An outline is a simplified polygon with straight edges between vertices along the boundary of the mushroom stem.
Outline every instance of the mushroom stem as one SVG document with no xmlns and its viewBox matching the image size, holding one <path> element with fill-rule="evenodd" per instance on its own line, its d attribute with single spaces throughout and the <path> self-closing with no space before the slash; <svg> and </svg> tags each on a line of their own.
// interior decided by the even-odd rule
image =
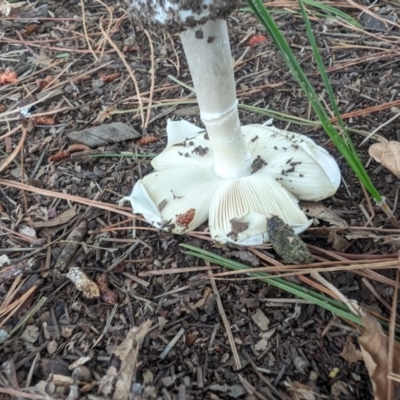
<svg viewBox="0 0 400 400">
<path fill-rule="evenodd" d="M 181 39 L 189 67 L 200 110 L 200 115 L 208 134 L 215 157 L 214 174 L 223 179 L 236 179 L 250 174 L 252 160 L 244 140 L 240 125 L 237 104 L 236 92 L 228 33 L 226 21 L 222 19 L 210 20 L 203 25 L 188 29 L 181 33 Z"/>
</svg>

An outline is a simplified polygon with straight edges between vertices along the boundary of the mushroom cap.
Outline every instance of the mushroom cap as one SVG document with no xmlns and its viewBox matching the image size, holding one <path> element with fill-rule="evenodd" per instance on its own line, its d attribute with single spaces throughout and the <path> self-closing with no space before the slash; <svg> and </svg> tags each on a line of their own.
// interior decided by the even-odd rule
<svg viewBox="0 0 400 400">
<path fill-rule="evenodd" d="M 161 28 L 171 33 L 178 33 L 188 28 L 203 24 L 209 20 L 224 19 L 240 4 L 240 0 L 132 0 L 131 7 L 131 15 L 139 24 L 145 27 L 152 27 Z"/>
<path fill-rule="evenodd" d="M 121 200 L 121 204 L 127 201 L 131 203 L 134 213 L 140 214 L 155 227 L 177 234 L 182 234 L 192 231 L 208 220 L 212 238 L 221 244 L 229 242 L 241 245 L 257 245 L 269 240 L 266 219 L 277 214 L 297 235 L 307 229 L 312 222 L 299 207 L 298 199 L 317 201 L 335 194 L 340 182 L 340 171 L 333 158 L 322 148 L 305 136 L 264 125 L 248 125 L 242 127 L 246 146 L 254 159 L 262 161 L 252 165 L 253 170 L 251 174 L 235 179 L 223 179 L 214 174 L 215 155 L 210 145 L 209 138 L 202 129 L 186 121 L 169 121 L 167 127 L 168 147 L 151 162 L 155 172 L 147 175 L 136 183 L 131 194 Z"/>
</svg>

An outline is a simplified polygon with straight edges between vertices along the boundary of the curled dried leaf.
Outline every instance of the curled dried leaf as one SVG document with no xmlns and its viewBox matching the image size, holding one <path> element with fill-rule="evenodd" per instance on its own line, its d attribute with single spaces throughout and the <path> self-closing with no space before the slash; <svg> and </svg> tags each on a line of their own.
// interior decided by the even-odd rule
<svg viewBox="0 0 400 400">
<path fill-rule="evenodd" d="M 361 336 L 358 340 L 360 345 L 365 364 L 370 376 L 373 388 L 374 399 L 378 400 L 395 399 L 394 394 L 389 392 L 390 388 L 393 390 L 395 383 L 389 385 L 388 379 L 389 367 L 389 343 L 387 335 L 383 331 L 379 323 L 370 315 L 364 312 L 362 316 L 363 324 L 365 328 Z M 400 374 L 400 344 L 395 339 L 393 351 L 393 365 L 392 370 L 394 374 Z"/>
<path fill-rule="evenodd" d="M 394 141 L 390 141 L 386 143 L 377 143 L 370 146 L 369 151 L 369 155 L 376 160 L 375 161 L 379 162 L 385 167 L 398 177 L 400 177 L 400 142 Z"/>
</svg>

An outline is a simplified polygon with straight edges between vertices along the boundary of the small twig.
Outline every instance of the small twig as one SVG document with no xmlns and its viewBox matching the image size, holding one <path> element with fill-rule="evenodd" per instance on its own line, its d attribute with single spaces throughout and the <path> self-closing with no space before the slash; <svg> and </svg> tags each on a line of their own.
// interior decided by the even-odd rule
<svg viewBox="0 0 400 400">
<path fill-rule="evenodd" d="M 172 349 L 180 338 L 184 334 L 185 330 L 184 328 L 181 328 L 177 334 L 174 337 L 168 344 L 160 355 L 159 357 L 160 359 L 164 359 Z"/>
<path fill-rule="evenodd" d="M 362 277 L 362 281 L 365 285 L 378 300 L 390 311 L 392 310 L 392 308 L 388 302 L 378 293 L 374 286 L 370 283 L 368 279 L 364 277 L 363 279 Z"/>
<path fill-rule="evenodd" d="M 143 108 L 143 103 L 140 95 L 140 91 L 138 83 L 134 73 L 132 69 L 123 54 L 107 34 L 104 30 L 102 26 L 102 22 L 103 18 L 102 18 L 99 25 L 102 32 L 108 42 L 111 46 L 115 50 L 128 71 L 134 84 L 136 92 L 138 96 L 138 100 L 139 102 L 142 121 L 142 125 L 146 124 L 145 123 L 145 120 Z"/>
<path fill-rule="evenodd" d="M 27 136 L 27 129 L 24 127 L 22 127 L 22 135 L 20 140 L 18 144 L 14 150 L 4 162 L 0 166 L 0 172 L 4 171 L 11 163 L 15 158 L 17 155 L 21 150 L 23 146 Z"/>
<path fill-rule="evenodd" d="M 91 41 L 89 37 L 87 32 L 86 19 L 86 15 L 84 2 L 85 1 L 81 0 L 82 20 L 82 24 L 85 38 L 89 49 L 93 56 L 96 60 L 98 63 L 99 59 L 93 50 L 92 46 L 91 45 Z"/>
<path fill-rule="evenodd" d="M 51 340 L 46 340 L 46 341 L 36 348 L 35 348 L 30 352 L 28 356 L 25 357 L 16 363 L 15 366 L 16 370 L 18 370 L 27 364 L 30 360 L 38 355 L 40 356 L 40 352 L 44 350 L 47 346 L 50 341 Z"/>
<path fill-rule="evenodd" d="M 253 386 L 245 379 L 243 378 L 241 374 L 238 374 L 239 379 L 242 384 L 245 388 L 249 394 L 255 396 L 257 399 L 262 400 L 269 400 L 263 395 Z"/>
<path fill-rule="evenodd" d="M 140 240 L 136 240 L 136 242 L 131 246 L 118 258 L 109 266 L 106 272 L 108 273 L 110 272 L 116 267 L 127 257 L 131 254 L 131 253 L 141 242 Z"/>
<path fill-rule="evenodd" d="M 180 73 L 180 61 L 179 56 L 176 50 L 175 43 L 174 41 L 168 33 L 168 37 L 170 41 L 173 48 L 174 53 L 177 61 L 176 60 L 176 65 L 171 61 L 174 65 L 176 69 L 177 73 L 177 77 L 179 77 Z"/>
<path fill-rule="evenodd" d="M 374 130 L 360 143 L 359 147 L 360 147 L 365 144 L 367 140 L 368 140 L 384 127 L 392 122 L 400 116 L 400 112 L 396 114 L 391 118 L 379 126 Z"/>
<path fill-rule="evenodd" d="M 92 349 L 97 346 L 97 345 L 102 339 L 108 331 L 110 327 L 115 314 L 119 306 L 119 303 L 116 303 L 111 311 L 110 315 L 107 320 L 104 328 L 102 333 L 101 334 L 92 346 Z"/>
<path fill-rule="evenodd" d="M 359 208 L 366 219 L 364 226 L 371 225 L 369 226 L 374 226 L 372 220 L 374 216 L 374 214 L 373 214 L 370 216 L 365 208 L 363 204 L 359 204 Z"/>
<path fill-rule="evenodd" d="M 23 392 L 23 391 L 5 388 L 0 387 L 0 393 L 3 393 L 8 394 L 12 396 L 16 396 L 18 398 L 32 399 L 41 400 L 45 400 L 49 397 L 43 395 L 28 393 Z"/>
<path fill-rule="evenodd" d="M 18 126 L 11 130 L 7 133 L 1 136 L 0 135 L 0 140 L 4 139 L 10 136 L 16 132 L 21 128 L 22 128 L 22 125 L 18 125 Z"/>
<path fill-rule="evenodd" d="M 113 14 L 111 8 L 100 0 L 95 0 L 99 3 L 104 7 L 106 8 L 110 17 L 109 20 L 107 31 L 107 37 L 111 36 L 110 35 L 111 30 L 111 26 L 114 20 Z M 103 37 L 98 44 L 97 47 L 98 49 L 101 45 L 102 46 L 101 53 L 101 58 L 103 57 L 105 50 L 105 45 L 107 41 L 107 38 L 106 41 L 103 34 Z"/>
<path fill-rule="evenodd" d="M 394 216 L 388 205 L 385 200 L 385 198 L 382 198 L 382 202 L 380 205 L 381 210 L 385 213 L 388 218 L 393 226 L 396 228 L 399 228 L 399 224 L 397 220 Z"/>
<path fill-rule="evenodd" d="M 158 275 L 174 274 L 192 272 L 206 271 L 221 268 L 218 266 L 199 266 L 197 267 L 188 267 L 174 268 L 159 270 L 147 271 L 141 272 L 140 271 L 139 276 L 143 277 L 160 276 Z"/>
<path fill-rule="evenodd" d="M 371 216 L 370 218 L 365 225 L 366 226 L 369 222 L 373 227 L 374 225 L 372 222 L 373 217 L 374 219 L 375 213 L 374 209 L 373 207 L 368 193 L 366 190 L 364 185 L 363 185 L 361 181 L 360 184 L 361 187 L 369 209 Z"/>
<path fill-rule="evenodd" d="M 146 29 L 144 31 L 148 39 L 151 53 L 151 83 L 148 106 L 150 106 L 149 107 L 147 111 L 146 120 L 143 127 L 147 129 L 150 120 L 151 114 L 151 108 L 153 99 L 155 83 L 155 69 L 154 50 L 153 43 L 150 35 Z"/>
<path fill-rule="evenodd" d="M 397 305 L 399 282 L 399 270 L 397 270 L 396 277 L 396 284 L 393 296 L 390 317 L 389 329 L 388 340 L 388 375 L 392 375 L 393 371 L 395 347 L 395 333 L 396 325 L 397 309 Z M 394 387 L 392 379 L 391 380 L 388 376 L 387 380 L 388 384 L 387 394 L 388 392 L 388 400 L 394 398 Z"/>
<path fill-rule="evenodd" d="M 23 326 L 24 326 L 27 321 L 29 321 L 32 316 L 44 305 L 47 300 L 47 298 L 46 297 L 42 297 L 31 310 L 28 311 L 22 320 L 19 321 L 17 325 L 15 325 L 13 329 L 9 332 L 10 337 L 11 336 L 18 330 Z M 2 342 L 0 339 L 0 343 Z"/>
<path fill-rule="evenodd" d="M 55 192 L 50 190 L 42 189 L 18 182 L 11 181 L 3 179 L 0 179 L 0 185 L 12 187 L 19 189 L 24 190 L 35 193 L 44 195 L 45 196 L 54 197 L 91 206 L 122 215 L 123 215 L 131 219 L 136 217 L 129 212 L 125 211 L 117 205 L 110 204 L 88 199 L 59 192 Z"/>
<path fill-rule="evenodd" d="M 242 367 L 238 352 L 237 351 L 236 346 L 232 332 L 230 326 L 230 324 L 227 317 L 220 297 L 219 292 L 214 279 L 210 278 L 211 285 L 214 293 L 215 294 L 219 312 L 223 321 L 226 332 L 229 340 L 233 355 L 235 364 L 235 369 L 239 371 Z M 209 261 L 206 261 L 206 265 L 210 266 Z M 211 275 L 211 271 L 207 272 Z"/>
</svg>

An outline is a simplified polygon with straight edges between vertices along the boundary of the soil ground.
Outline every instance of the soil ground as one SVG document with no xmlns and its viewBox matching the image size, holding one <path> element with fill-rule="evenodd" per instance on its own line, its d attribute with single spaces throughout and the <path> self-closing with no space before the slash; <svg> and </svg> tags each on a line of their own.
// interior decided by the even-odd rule
<svg viewBox="0 0 400 400">
<path fill-rule="evenodd" d="M 226 270 L 185 253 L 180 244 L 184 242 L 251 266 L 280 266 L 280 260 L 268 244 L 252 248 L 237 248 L 212 244 L 205 224 L 189 235 L 176 236 L 153 229 L 139 217 L 133 217 L 128 207 L 118 208 L 118 201 L 131 190 L 134 182 L 151 171 L 151 156 L 162 151 L 166 144 L 165 121 L 184 118 L 200 126 L 198 108 L 190 91 L 169 77 L 192 84 L 178 36 L 134 30 L 121 2 L 80 1 L 39 1 L 32 5 L 16 3 L 9 16 L 0 17 L 0 76 L 7 70 L 15 71 L 19 81 L 0 85 L 0 256 L 8 256 L 12 264 L 0 269 L 0 337 L 0 398 L 71 399 L 121 399 L 129 392 L 132 399 L 372 399 L 372 386 L 363 360 L 345 356 L 350 342 L 356 353 L 358 332 L 357 326 L 339 318 L 324 309 L 243 274 L 230 279 L 207 280 L 207 268 L 216 273 Z M 398 120 L 382 125 L 399 112 L 399 28 L 378 30 L 354 29 L 321 16 L 311 21 L 343 117 L 350 128 L 369 133 L 380 127 L 379 133 L 362 146 L 363 135 L 350 133 L 374 184 L 394 210 L 394 219 L 398 220 L 398 186 L 395 175 L 368 157 L 368 145 L 382 139 L 399 141 Z M 396 275 L 395 270 L 348 270 L 345 261 L 355 260 L 359 262 L 397 257 L 399 231 L 373 202 L 321 128 L 284 122 L 277 116 L 274 125 L 308 135 L 324 147 L 338 160 L 344 180 L 336 195 L 321 203 L 326 208 L 304 205 L 316 222 L 302 237 L 318 261 L 344 261 L 341 271 L 326 271 L 322 275 L 341 292 L 382 318 L 390 318 Z M 241 123 L 262 123 L 269 119 L 268 109 L 309 121 L 317 120 L 307 100 L 269 38 L 253 46 L 248 41 L 256 35 L 265 35 L 262 27 L 250 12 L 237 11 L 228 19 L 239 102 L 264 109 L 267 114 L 241 109 Z M 274 16 L 318 93 L 327 102 L 327 96 L 315 65 L 302 20 L 291 6 L 275 9 Z M 113 122 L 122 122 L 138 131 L 135 139 L 98 145 L 93 149 L 75 146 L 67 134 Z M 102 298 L 87 299 L 67 277 L 68 270 L 77 267 L 101 287 Z M 305 286 L 322 289 L 307 274 L 287 278 Z M 384 0 L 374 7 L 394 15 L 400 11 L 399 5 Z M 342 9 L 357 19 L 360 11 L 349 7 Z M 28 115 L 15 111 L 31 104 Z M 136 140 L 140 137 L 155 137 L 147 144 Z M 157 106 L 140 112 L 140 104 Z M 20 128 L 10 135 L 6 135 L 21 124 L 27 136 Z M 140 157 L 120 156 L 126 151 Z"/>
</svg>

